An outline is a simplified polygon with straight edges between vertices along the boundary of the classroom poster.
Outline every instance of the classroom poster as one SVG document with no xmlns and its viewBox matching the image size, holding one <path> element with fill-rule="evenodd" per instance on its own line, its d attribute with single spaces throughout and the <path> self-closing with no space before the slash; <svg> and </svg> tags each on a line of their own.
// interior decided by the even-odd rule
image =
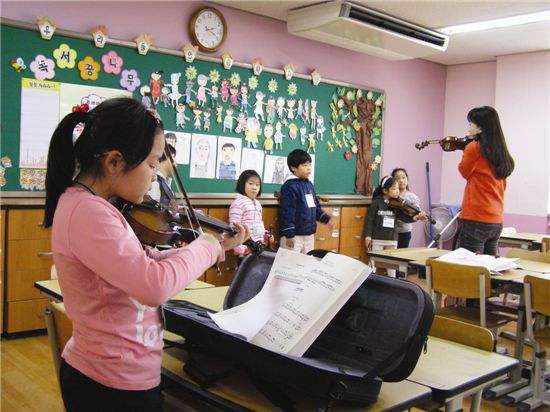
<svg viewBox="0 0 550 412">
<path fill-rule="evenodd" d="M 282 156 L 267 155 L 265 159 L 264 172 L 264 178 L 262 182 L 272 184 L 278 184 L 282 185 L 291 173 L 288 167 L 287 162 L 287 158 Z"/>
<path fill-rule="evenodd" d="M 186 165 L 190 163 L 191 139 L 191 133 L 186 133 L 174 131 L 165 130 L 165 137 L 167 141 L 174 140 L 175 138 L 176 160 L 175 158 L 177 164 L 182 164 Z"/>
<path fill-rule="evenodd" d="M 240 170 L 242 143 L 242 139 L 223 136 L 219 136 L 218 140 L 218 144 L 216 170 L 216 177 L 220 179 L 237 180 L 240 174 Z"/>
<path fill-rule="evenodd" d="M 216 143 L 217 137 L 213 135 L 199 134 L 192 134 L 191 143 L 190 174 L 190 178 L 204 178 L 211 179 L 215 178 L 216 162 Z"/>
<path fill-rule="evenodd" d="M 92 110 L 103 101 L 110 98 L 119 97 L 127 97 L 132 98 L 132 93 L 125 90 L 87 85 L 82 85 L 66 83 L 60 83 L 59 106 L 59 121 L 68 114 L 72 112 L 73 107 L 83 104 L 87 104 L 90 110 Z"/>
<path fill-rule="evenodd" d="M 243 148 L 242 152 L 241 165 L 241 169 L 242 171 L 251 169 L 256 171 L 261 178 L 263 176 L 264 156 L 265 154 L 263 150 L 252 149 L 248 148 Z"/>
</svg>

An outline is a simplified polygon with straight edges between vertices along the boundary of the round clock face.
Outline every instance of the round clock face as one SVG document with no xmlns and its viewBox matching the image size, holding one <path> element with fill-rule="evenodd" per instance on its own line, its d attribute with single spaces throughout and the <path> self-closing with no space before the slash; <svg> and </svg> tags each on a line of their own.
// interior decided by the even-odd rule
<svg viewBox="0 0 550 412">
<path fill-rule="evenodd" d="M 220 47 L 225 39 L 226 33 L 226 26 L 222 15 L 217 10 L 210 8 L 205 8 L 197 13 L 191 23 L 191 32 L 192 36 L 201 50 L 210 51 L 215 51 Z"/>
</svg>

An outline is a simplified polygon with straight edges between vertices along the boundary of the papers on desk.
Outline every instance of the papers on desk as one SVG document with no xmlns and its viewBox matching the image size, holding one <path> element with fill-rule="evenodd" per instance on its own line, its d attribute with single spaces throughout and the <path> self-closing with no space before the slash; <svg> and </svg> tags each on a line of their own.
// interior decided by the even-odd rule
<svg viewBox="0 0 550 412">
<path fill-rule="evenodd" d="M 276 256 L 270 272 L 262 290 L 253 298 L 244 304 L 210 315 L 220 328 L 243 336 L 250 342 L 273 351 L 297 356 L 301 356 L 309 347 L 361 284 L 366 280 L 372 269 L 359 261 L 339 254 L 329 253 L 321 260 L 307 255 L 280 248 Z"/>
<path fill-rule="evenodd" d="M 487 268 L 491 272 L 498 272 L 518 268 L 519 266 L 515 262 L 519 258 L 509 258 L 497 257 L 490 255 L 477 254 L 463 248 L 459 248 L 444 255 L 437 258 L 436 260 L 450 263 L 474 266 L 479 266 Z"/>
</svg>

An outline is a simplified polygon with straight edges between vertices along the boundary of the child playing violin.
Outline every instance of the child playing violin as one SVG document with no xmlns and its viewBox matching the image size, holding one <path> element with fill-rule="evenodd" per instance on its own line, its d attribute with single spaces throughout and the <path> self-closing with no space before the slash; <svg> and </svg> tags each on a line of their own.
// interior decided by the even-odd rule
<svg viewBox="0 0 550 412">
<path fill-rule="evenodd" d="M 409 204 L 419 208 L 420 200 L 418 196 L 409 190 L 408 181 L 408 176 L 407 171 L 403 168 L 397 168 L 392 171 L 391 175 L 398 184 L 399 192 L 399 197 Z M 413 224 L 410 222 L 406 222 L 400 219 L 396 220 L 396 231 L 398 235 L 397 244 L 397 248 L 408 248 L 411 240 Z"/>
<path fill-rule="evenodd" d="M 380 184 L 373 193 L 373 197 L 365 223 L 365 246 L 367 250 L 378 250 L 393 249 L 397 247 L 397 243 L 396 220 L 401 220 L 405 222 L 413 222 L 417 220 L 427 220 L 426 214 L 422 212 L 414 216 L 410 216 L 406 214 L 400 209 L 394 209 L 389 204 L 391 198 L 396 199 L 399 195 L 399 189 L 397 181 L 392 176 L 386 176 L 381 179 Z M 395 277 L 395 270 L 388 269 L 388 275 Z"/>
<path fill-rule="evenodd" d="M 140 203 L 154 180 L 165 145 L 162 122 L 140 103 L 129 98 L 116 98 L 104 101 L 90 112 L 73 112 L 64 117 L 54 132 L 49 147 L 46 181 L 46 205 L 44 225 L 52 228 L 51 236 L 53 256 L 68 316 L 73 322 L 73 335 L 63 350 L 60 377 L 62 397 L 67 411 L 161 411 L 160 368 L 163 343 L 160 305 L 181 290 L 224 256 L 224 252 L 242 243 L 248 236 L 248 231 L 241 225 L 235 224 L 240 231 L 236 236 L 227 238 L 221 243 L 213 236 L 204 234 L 184 248 L 161 251 L 143 250 L 139 240 L 120 212 L 108 200 L 116 196 L 133 203 Z M 75 129 L 80 124 L 84 125 L 81 133 L 72 140 Z"/>
</svg>

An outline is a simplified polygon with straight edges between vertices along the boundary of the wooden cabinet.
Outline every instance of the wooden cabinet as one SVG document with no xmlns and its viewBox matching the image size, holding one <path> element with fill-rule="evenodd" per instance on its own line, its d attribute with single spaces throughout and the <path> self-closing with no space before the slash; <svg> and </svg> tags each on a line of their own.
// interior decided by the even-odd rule
<svg viewBox="0 0 550 412">
<path fill-rule="evenodd" d="M 0 275 L 0 332 L 4 331 L 3 330 L 3 325 L 4 303 L 4 287 L 5 283 L 4 272 L 4 263 L 5 249 L 6 241 L 5 243 L 6 235 L 5 228 L 6 210 L 1 209 L 0 212 Z"/>
<path fill-rule="evenodd" d="M 367 206 L 356 206 L 352 207 L 342 207 L 341 226 L 341 231 L 339 249 L 339 253 L 355 258 L 367 263 L 368 261 L 364 244 L 364 231 L 365 219 L 368 212 Z"/>
<path fill-rule="evenodd" d="M 12 209 L 8 211 L 7 246 L 7 258 L 5 290 L 6 304 L 5 324 L 3 330 L 9 333 L 45 328 L 44 320 L 42 315 L 47 301 L 34 287 L 34 281 L 49 279 L 51 267 L 53 263 L 50 238 L 51 230 L 42 228 L 44 210 L 40 209 Z"/>
<path fill-rule="evenodd" d="M 340 225 L 340 221 L 341 207 L 323 207 L 324 212 L 331 216 L 332 231 L 329 225 L 317 222 L 317 230 L 314 236 L 314 247 L 317 249 L 322 249 L 337 252 L 339 251 Z"/>
<path fill-rule="evenodd" d="M 237 268 L 237 260 L 231 249 L 225 253 L 225 260 L 218 265 L 219 271 L 213 267 L 207 271 L 205 275 L 205 282 L 219 286 L 226 286 L 230 284 L 233 278 Z M 220 207 L 218 208 L 209 208 L 207 212 L 208 216 L 210 216 L 224 222 L 229 222 L 229 207 Z"/>
<path fill-rule="evenodd" d="M 268 207 L 263 207 L 263 212 L 262 216 L 263 220 L 266 230 L 272 229 L 272 233 L 274 237 L 274 245 L 271 246 L 276 251 L 279 247 L 279 234 L 278 211 L 278 206 L 272 206 Z"/>
</svg>

